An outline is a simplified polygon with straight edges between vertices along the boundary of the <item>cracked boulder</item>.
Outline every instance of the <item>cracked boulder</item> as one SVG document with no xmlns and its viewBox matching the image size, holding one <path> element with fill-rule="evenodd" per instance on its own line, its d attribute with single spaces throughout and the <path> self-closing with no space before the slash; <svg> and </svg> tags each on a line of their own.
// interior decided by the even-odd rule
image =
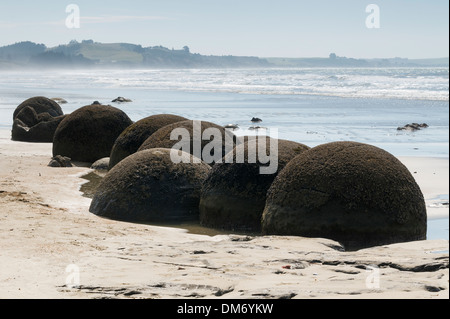
<svg viewBox="0 0 450 319">
<path fill-rule="evenodd" d="M 177 222 L 191 220 L 198 220 L 198 208 L 201 187 L 211 167 L 203 162 L 195 163 L 193 156 L 188 153 L 161 148 L 139 151 L 129 156 L 113 167 L 101 181 L 96 191 L 90 207 L 90 212 L 111 219 L 134 222 Z M 170 155 L 173 151 L 177 157 L 183 157 L 182 163 L 175 163 Z"/>
<path fill-rule="evenodd" d="M 59 124 L 65 117 L 61 108 L 56 102 L 45 97 L 33 97 L 22 102 L 15 110 L 13 114 L 12 139 L 13 141 L 52 143 L 55 131 Z"/>
<path fill-rule="evenodd" d="M 425 202 L 422 192 L 408 169 L 396 158 L 388 152 L 370 145 L 353 142 L 335 142 L 317 146 L 295 157 L 277 176 L 268 192 L 266 204 L 262 218 L 262 230 L 264 234 L 328 238 L 340 242 L 349 250 L 394 243 L 421 240 L 426 239 L 427 219 Z"/>
</svg>

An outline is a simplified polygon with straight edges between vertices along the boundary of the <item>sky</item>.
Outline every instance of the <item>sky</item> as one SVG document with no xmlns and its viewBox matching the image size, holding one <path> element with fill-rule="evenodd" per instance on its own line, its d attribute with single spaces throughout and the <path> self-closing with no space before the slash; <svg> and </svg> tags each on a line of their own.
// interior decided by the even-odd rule
<svg viewBox="0 0 450 319">
<path fill-rule="evenodd" d="M 179 49 L 187 45 L 192 52 L 208 55 L 229 55 L 271 57 L 328 57 L 330 53 L 355 58 L 384 58 L 401 57 L 413 59 L 449 57 L 449 0 L 443 0 L 275 0 L 131 0 L 127 1 L 45 0 L 0 0 L 0 46 L 26 41 L 42 43 L 49 47 L 68 43 L 72 40 L 81 41 L 91 39 L 97 42 L 110 43 L 122 42 L 140 44 L 145 47 L 161 45 L 165 47 Z M 74 28 L 74 11 L 66 12 L 67 5 L 75 4 L 79 10 L 80 25 Z M 375 4 L 379 10 L 366 12 L 366 7 Z"/>
</svg>

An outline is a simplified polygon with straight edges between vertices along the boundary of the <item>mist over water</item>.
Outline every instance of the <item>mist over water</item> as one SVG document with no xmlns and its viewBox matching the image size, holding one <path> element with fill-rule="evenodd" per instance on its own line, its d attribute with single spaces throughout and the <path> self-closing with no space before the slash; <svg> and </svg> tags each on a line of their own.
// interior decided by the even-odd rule
<svg viewBox="0 0 450 319">
<path fill-rule="evenodd" d="M 69 86 L 73 89 L 83 89 L 88 87 L 119 89 L 134 88 L 175 91 L 210 92 L 285 95 L 310 95 L 344 97 L 361 98 L 391 98 L 417 100 L 428 100 L 449 101 L 449 69 L 444 67 L 406 67 L 402 68 L 263 68 L 241 69 L 162 69 L 140 70 L 91 70 L 81 71 L 7 72 L 3 73 L 9 80 L 0 80 L 2 86 L 21 84 L 25 88 L 44 88 L 50 85 L 56 88 L 63 88 Z M 65 83 L 60 82 L 62 76 Z M 43 80 L 36 83 L 36 79 Z"/>
</svg>

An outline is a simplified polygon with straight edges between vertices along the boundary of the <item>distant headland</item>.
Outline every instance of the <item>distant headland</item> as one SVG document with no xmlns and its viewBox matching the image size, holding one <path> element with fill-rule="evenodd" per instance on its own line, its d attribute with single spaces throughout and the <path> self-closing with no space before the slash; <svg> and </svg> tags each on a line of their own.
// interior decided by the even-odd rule
<svg viewBox="0 0 450 319">
<path fill-rule="evenodd" d="M 84 40 L 80 42 L 74 40 L 69 43 L 50 48 L 45 45 L 27 41 L 0 47 L 0 70 L 7 70 L 37 68 L 130 68 L 248 68 L 275 67 L 389 67 L 426 66 L 449 67 L 449 58 L 423 59 L 392 58 L 388 59 L 360 59 L 341 57 L 333 53 L 324 58 L 285 58 L 281 57 L 263 58 L 254 56 L 210 55 L 203 55 L 191 52 L 188 46 L 178 49 L 171 49 L 161 46 L 144 47 L 141 45 L 125 43 L 101 43 L 90 40 Z"/>
</svg>

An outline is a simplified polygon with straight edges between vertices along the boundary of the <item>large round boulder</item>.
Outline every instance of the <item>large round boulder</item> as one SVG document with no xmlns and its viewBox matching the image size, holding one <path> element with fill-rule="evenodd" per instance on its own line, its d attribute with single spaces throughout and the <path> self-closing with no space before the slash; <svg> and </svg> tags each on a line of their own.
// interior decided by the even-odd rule
<svg viewBox="0 0 450 319">
<path fill-rule="evenodd" d="M 119 137 L 116 140 L 111 151 L 109 167 L 110 169 L 126 157 L 136 152 L 145 141 L 145 140 L 159 129 L 167 125 L 177 122 L 188 120 L 185 118 L 180 116 L 169 114 L 156 114 L 142 119 L 131 125 L 121 133 Z"/>
<path fill-rule="evenodd" d="M 135 153 L 127 157 L 111 169 L 99 184 L 90 207 L 90 211 L 97 215 L 112 219 L 133 222 L 177 222 L 191 220 L 198 220 L 198 208 L 201 186 L 211 167 L 204 162 L 194 163 L 193 155 L 180 151 L 160 148 L 146 150 Z M 185 157 L 186 161 L 177 164 L 172 161 L 171 154 L 175 152 L 179 156 Z"/>
<path fill-rule="evenodd" d="M 268 192 L 266 204 L 262 218 L 262 234 L 281 235 L 295 235 L 309 237 L 323 237 L 341 242 L 346 248 L 351 250 L 378 245 L 409 241 L 422 240 L 426 238 L 427 221 L 426 208 L 422 192 L 410 172 L 399 160 L 389 153 L 375 146 L 354 142 L 334 142 L 315 147 L 297 156 L 279 173 Z"/>
<path fill-rule="evenodd" d="M 12 140 L 16 141 L 33 142 L 44 142 L 48 143 L 53 141 L 53 137 L 56 129 L 59 124 L 65 117 L 59 105 L 52 100 L 44 97 L 33 97 L 22 102 L 15 110 L 13 114 Z"/>
<path fill-rule="evenodd" d="M 233 149 L 236 144 L 236 137 L 233 133 L 219 125 L 205 121 L 199 121 L 188 120 L 166 125 L 158 130 L 148 138 L 144 142 L 139 149 L 140 150 L 155 148 L 172 148 L 184 151 L 189 153 L 211 165 L 221 160 L 224 155 Z"/>
<path fill-rule="evenodd" d="M 60 155 L 69 157 L 74 161 L 93 163 L 99 159 L 110 156 L 111 150 L 114 143 L 118 136 L 129 126 L 133 123 L 127 115 L 119 109 L 108 105 L 89 105 L 81 108 L 68 115 L 58 126 L 55 133 L 53 143 L 53 156 Z"/>
<path fill-rule="evenodd" d="M 267 191 L 280 170 L 284 168 L 289 161 L 301 153 L 309 149 L 308 146 L 295 142 L 286 140 L 269 138 L 264 136 L 260 136 L 256 139 L 251 139 L 243 144 L 236 146 L 234 150 L 225 156 L 222 163 L 218 163 L 214 165 L 204 184 L 199 207 L 200 211 L 200 223 L 205 226 L 223 229 L 245 231 L 259 231 L 261 227 L 261 218 L 265 204 Z M 263 156 L 258 155 L 260 150 Z M 259 147 L 260 143 L 263 148 Z"/>
</svg>

